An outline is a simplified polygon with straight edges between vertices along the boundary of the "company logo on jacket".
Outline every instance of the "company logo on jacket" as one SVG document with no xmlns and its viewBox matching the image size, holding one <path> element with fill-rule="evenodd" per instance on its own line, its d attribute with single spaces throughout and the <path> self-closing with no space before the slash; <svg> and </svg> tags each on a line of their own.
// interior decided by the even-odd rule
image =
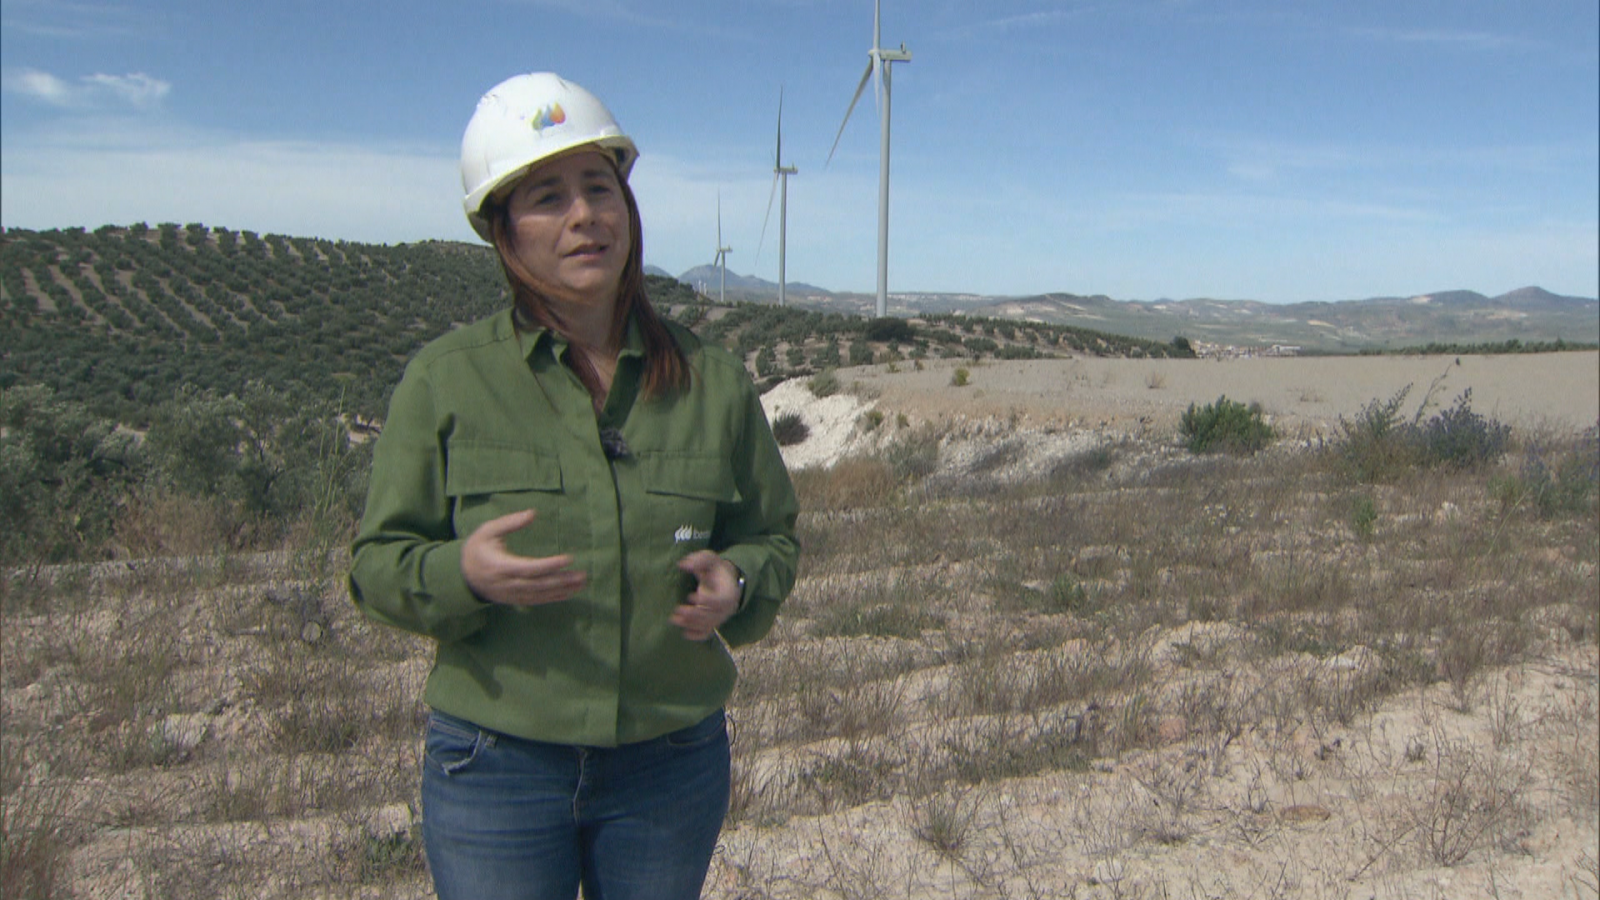
<svg viewBox="0 0 1600 900">
<path fill-rule="evenodd" d="M 685 524 L 676 530 L 673 534 L 674 543 L 679 543 L 703 541 L 708 541 L 711 536 L 710 530 L 697 530 L 691 525 Z"/>
</svg>

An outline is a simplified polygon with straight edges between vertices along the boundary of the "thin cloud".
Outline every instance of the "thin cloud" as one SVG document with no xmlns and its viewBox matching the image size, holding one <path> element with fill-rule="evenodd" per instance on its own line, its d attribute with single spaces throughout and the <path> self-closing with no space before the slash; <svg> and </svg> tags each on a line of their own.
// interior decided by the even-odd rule
<svg viewBox="0 0 1600 900">
<path fill-rule="evenodd" d="M 143 73 L 132 73 L 122 76 L 116 76 L 97 73 L 84 79 L 86 83 L 94 88 L 108 92 L 138 109 L 147 109 L 155 106 L 170 92 L 171 84 Z"/>
<path fill-rule="evenodd" d="M 1090 4 L 1064 9 L 1043 10 L 993 18 L 970 23 L 940 35 L 943 40 L 952 40 L 971 36 L 976 33 L 1001 34 L 1023 31 L 1028 32 L 1110 8 L 1103 4 Z"/>
<path fill-rule="evenodd" d="M 686 22 L 680 17 L 663 17 L 642 12 L 618 0 L 513 0 L 516 4 L 551 10 L 581 18 L 648 28 L 655 28 L 702 33 L 729 33 L 710 22 Z"/>
<path fill-rule="evenodd" d="M 1487 51 L 1532 49 L 1537 43 L 1522 37 L 1484 32 L 1444 30 L 1380 28 L 1357 28 L 1348 30 L 1351 34 L 1372 40 L 1405 44 L 1425 44 L 1454 47 L 1472 50 Z"/>
<path fill-rule="evenodd" d="M 70 2 L 59 0 L 7 0 L 0 21 L 7 31 L 39 37 L 67 40 L 121 39 L 149 32 L 148 15 L 117 4 Z"/>
<path fill-rule="evenodd" d="M 97 73 L 80 78 L 76 83 L 66 81 L 50 73 L 28 68 L 9 73 L 3 79 L 3 90 L 62 109 L 96 109 L 111 105 L 131 107 L 139 111 L 156 108 L 171 89 L 170 83 L 141 72 L 116 75 Z"/>
<path fill-rule="evenodd" d="M 13 74 L 8 72 L 3 81 L 4 92 L 19 94 L 54 106 L 69 107 L 74 103 L 74 92 L 72 87 L 60 79 L 48 73 L 31 69 L 23 69 Z"/>
</svg>

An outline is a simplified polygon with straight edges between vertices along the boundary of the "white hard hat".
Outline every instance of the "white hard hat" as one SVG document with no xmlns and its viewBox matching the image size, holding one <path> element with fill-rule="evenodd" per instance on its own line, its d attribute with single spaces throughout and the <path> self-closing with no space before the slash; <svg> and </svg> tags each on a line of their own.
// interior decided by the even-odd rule
<svg viewBox="0 0 1600 900">
<path fill-rule="evenodd" d="M 599 99 L 587 90 L 550 72 L 517 75 L 495 86 L 482 97 L 463 135 L 460 160 L 465 213 L 474 230 L 487 241 L 492 241 L 489 222 L 481 216 L 482 207 L 497 191 L 514 183 L 531 165 L 560 153 L 591 143 L 614 153 L 620 178 L 626 180 L 638 155 L 637 148 Z"/>
</svg>

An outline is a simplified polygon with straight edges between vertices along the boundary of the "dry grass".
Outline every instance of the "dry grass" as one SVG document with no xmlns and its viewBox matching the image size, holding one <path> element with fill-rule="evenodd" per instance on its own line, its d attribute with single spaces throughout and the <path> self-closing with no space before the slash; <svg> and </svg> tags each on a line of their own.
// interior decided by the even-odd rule
<svg viewBox="0 0 1600 900">
<path fill-rule="evenodd" d="M 1596 495 L 1542 504 L 1518 452 L 1490 470 L 1387 472 L 1382 484 L 1356 483 L 1324 453 L 1271 450 L 1252 458 L 1191 458 L 1135 441 L 1062 463 L 1032 482 L 997 482 L 995 460 L 922 482 L 890 454 L 800 474 L 803 576 L 773 636 L 739 654 L 743 676 L 731 707 L 735 731 L 735 798 L 708 897 L 1261 897 L 1426 896 L 1431 872 L 1450 867 L 1456 884 L 1595 896 L 1594 822 L 1600 811 L 1596 673 L 1600 642 Z M 276 556 L 143 560 L 14 576 L 3 589 L 4 857 L 0 887 L 5 896 L 427 896 L 415 815 L 425 643 L 366 624 L 343 596 L 339 566 L 317 550 Z M 1537 451 L 1549 472 L 1586 449 L 1545 443 Z M 194 535 L 145 531 L 142 546 L 193 546 Z M 149 510 L 147 528 L 185 520 L 172 509 Z M 914 456 L 924 467 L 939 437 L 924 434 Z"/>
</svg>

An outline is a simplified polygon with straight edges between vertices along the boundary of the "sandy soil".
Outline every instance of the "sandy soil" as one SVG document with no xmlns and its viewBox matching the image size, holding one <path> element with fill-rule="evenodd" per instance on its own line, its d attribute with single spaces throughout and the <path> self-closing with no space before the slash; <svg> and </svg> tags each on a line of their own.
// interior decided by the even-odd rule
<svg viewBox="0 0 1600 900">
<path fill-rule="evenodd" d="M 800 413 L 812 432 L 806 442 L 783 450 L 791 468 L 831 464 L 846 454 L 876 449 L 899 433 L 898 425 L 929 425 L 989 440 L 1008 435 L 1050 435 L 1056 444 L 1070 437 L 1106 439 L 1123 433 L 1158 439 L 1176 435 L 1179 418 L 1190 404 L 1206 405 L 1222 397 L 1260 405 L 1285 439 L 1308 440 L 1337 434 L 1340 418 L 1351 419 L 1372 401 L 1385 401 L 1410 387 L 1400 410 L 1409 418 L 1430 395 L 1425 416 L 1449 407 L 1469 389 L 1471 410 L 1520 429 L 1575 434 L 1600 423 L 1600 353 L 1587 351 L 1550 354 L 1444 357 L 1323 357 L 1210 360 L 1147 360 L 1083 358 L 1000 362 L 926 361 L 921 371 L 905 363 L 838 370 L 847 391 L 818 400 L 800 379 L 782 384 L 762 398 L 770 418 L 788 410 Z M 857 423 L 868 410 L 877 410 L 889 426 L 867 433 Z M 958 388 L 951 383 L 956 368 L 968 369 L 968 384 Z"/>
<path fill-rule="evenodd" d="M 1552 354 L 1444 357 L 1324 357 L 1209 360 L 1138 360 L 1097 358 L 971 363 L 943 360 L 928 362 L 922 372 L 900 363 L 895 374 L 882 365 L 841 372 L 879 395 L 879 408 L 918 414 L 928 419 L 1017 415 L 1025 422 L 1089 427 L 1137 425 L 1141 419 L 1154 428 L 1172 428 L 1187 405 L 1212 403 L 1222 395 L 1246 403 L 1257 402 L 1291 433 L 1325 433 L 1375 399 L 1385 400 L 1410 385 L 1403 410 L 1411 414 L 1435 382 L 1434 407 L 1448 407 L 1464 391 L 1470 389 L 1472 410 L 1522 428 L 1543 425 L 1579 430 L 1594 425 L 1600 416 L 1600 354 L 1589 351 Z M 960 365 L 970 371 L 967 387 L 951 386 L 952 371 Z"/>
</svg>

